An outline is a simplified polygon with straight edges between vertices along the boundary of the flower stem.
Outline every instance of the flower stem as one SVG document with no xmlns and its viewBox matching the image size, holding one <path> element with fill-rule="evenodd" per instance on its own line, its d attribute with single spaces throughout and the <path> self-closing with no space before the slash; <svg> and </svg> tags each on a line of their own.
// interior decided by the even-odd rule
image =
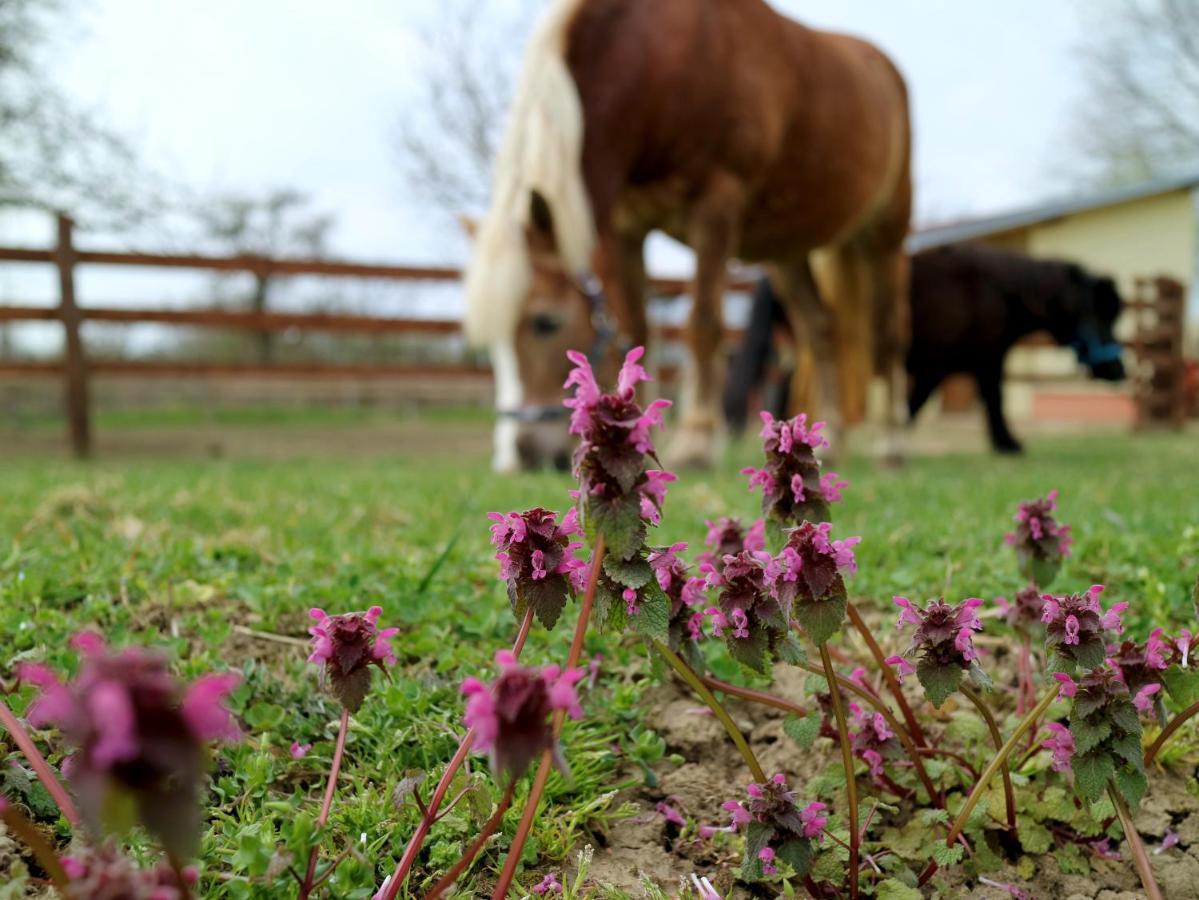
<svg viewBox="0 0 1199 900">
<path fill-rule="evenodd" d="M 883 651 L 854 605 L 850 602 L 847 606 L 847 615 L 867 645 L 890 691 L 895 698 L 913 741 L 918 747 L 927 747 L 927 741 L 904 694 L 897 677 L 891 666 L 886 663 Z"/>
<path fill-rule="evenodd" d="M 1055 685 L 1017 725 L 1014 731 L 984 770 L 960 810 L 951 827 L 946 839 L 946 845 L 952 847 L 962 831 L 971 813 L 983 795 L 997 771 L 1006 767 L 1007 760 L 1022 736 L 1042 714 L 1046 712 L 1057 697 L 1058 691 Z M 937 870 L 937 863 L 931 860 L 919 877 L 919 885 L 925 884 Z"/>
<path fill-rule="evenodd" d="M 1003 739 L 997 724 L 991 711 L 981 696 L 969 686 L 963 683 L 959 685 L 961 691 L 975 706 L 986 723 L 997 753 L 1002 749 Z M 1008 827 L 1013 837 L 1018 838 L 1018 830 L 1014 794 L 1009 767 L 1003 766 L 1000 770 L 1003 783 Z"/>
<path fill-rule="evenodd" d="M 425 838 L 437 819 L 437 815 L 455 776 L 469 754 L 475 735 L 473 728 L 467 732 L 445 769 L 423 813 L 417 828 L 406 847 L 403 855 L 384 892 L 384 900 L 395 900 L 414 863 Z M 512 648 L 515 658 L 520 657 L 530 631 L 535 610 L 530 606 L 526 612 Z"/>
<path fill-rule="evenodd" d="M 25 728 L 3 699 L 0 699 L 0 724 L 10 735 L 29 763 L 39 780 L 55 802 L 62 814 L 73 828 L 78 828 L 81 823 L 81 816 L 65 789 L 55 776 L 50 766 Z"/>
<path fill-rule="evenodd" d="M 493 900 L 504 900 L 515 875 L 516 869 L 532 826 L 541 797 L 548 779 L 553 750 L 547 749 L 543 754 L 526 802 L 519 824 L 492 895 Z M 602 533 L 596 540 L 590 569 L 573 639 L 564 671 L 568 671 L 576 666 L 581 655 L 585 636 L 590 618 L 605 551 Z M 565 710 L 557 710 L 552 719 L 555 740 L 561 729 L 565 714 Z"/>
<path fill-rule="evenodd" d="M 1162 900 L 1162 894 L 1153 874 L 1147 852 L 1133 821 L 1132 816 L 1123 797 L 1113 784 L 1109 783 L 1108 793 L 1115 807 L 1122 827 L 1129 845 L 1133 860 L 1148 900 Z"/>
<path fill-rule="evenodd" d="M 185 875 L 185 867 L 182 861 L 174 854 L 168 852 L 167 856 L 168 862 L 175 876 L 176 886 L 179 893 L 179 900 L 191 900 L 192 896 L 190 886 Z"/>
<path fill-rule="evenodd" d="M 0 820 L 10 832 L 20 839 L 27 845 L 51 879 L 62 896 L 67 898 L 70 880 L 61 862 L 50 845 L 30 820 L 23 815 L 17 808 L 0 796 Z"/>
<path fill-rule="evenodd" d="M 836 683 L 846 690 L 858 696 L 883 715 L 889 726 L 903 745 L 923 786 L 928 793 L 929 801 L 943 808 L 944 802 L 928 774 L 922 759 L 922 748 L 918 748 L 910 735 L 880 698 L 840 675 L 836 675 Z M 827 677 L 824 668 L 808 663 L 800 663 L 799 667 L 823 677 Z"/>
<path fill-rule="evenodd" d="M 1178 729 L 1182 725 L 1189 719 L 1199 713 L 1199 700 L 1174 717 L 1166 726 L 1158 736 L 1145 754 L 1145 765 L 1151 765 L 1164 745 Z"/>
<path fill-rule="evenodd" d="M 825 676 L 830 687 L 830 696 L 840 738 L 841 751 L 846 785 L 846 798 L 848 806 L 848 820 L 850 835 L 850 844 L 848 865 L 850 882 L 849 887 L 851 900 L 855 900 L 859 895 L 858 885 L 859 877 L 859 848 L 861 837 L 859 830 L 859 816 L 856 780 L 852 748 L 848 733 L 848 729 L 843 702 L 836 675 L 826 644 L 822 642 L 819 646 Z"/>
<path fill-rule="evenodd" d="M 329 817 L 336 789 L 336 784 L 343 758 L 349 723 L 349 710 L 343 707 L 340 719 L 339 731 L 325 793 L 316 825 L 318 830 L 325 826 Z M 319 854 L 319 843 L 314 843 L 310 851 L 305 878 L 299 889 L 299 900 L 306 900 L 312 891 Z"/>
<path fill-rule="evenodd" d="M 517 780 L 511 779 L 496 810 L 480 831 L 475 840 L 462 856 L 434 886 L 426 897 L 426 900 L 435 900 L 451 886 L 474 859 L 485 844 L 499 827 L 506 812 L 510 806 Z"/>
</svg>

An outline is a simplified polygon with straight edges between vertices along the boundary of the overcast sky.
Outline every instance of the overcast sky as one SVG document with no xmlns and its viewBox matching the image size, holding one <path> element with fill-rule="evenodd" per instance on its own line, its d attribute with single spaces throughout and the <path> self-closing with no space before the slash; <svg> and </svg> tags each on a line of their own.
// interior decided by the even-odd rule
<svg viewBox="0 0 1199 900">
<path fill-rule="evenodd" d="M 439 8 L 427 0 L 345 0 L 336 4 L 297 0 L 206 0 L 202 3 L 153 0 L 78 0 L 78 13 L 51 56 L 56 77 L 69 93 L 128 136 L 150 166 L 168 179 L 202 191 L 258 191 L 275 186 L 297 187 L 338 218 L 331 246 L 344 257 L 413 262 L 460 262 L 467 251 L 452 222 L 415 204 L 406 192 L 395 150 L 395 122 L 414 98 L 422 70 L 421 28 Z M 1070 158 L 1065 140 L 1070 105 L 1079 88 L 1073 48 L 1080 36 L 1080 6 L 1064 0 L 1007 0 L 1003 3 L 950 0 L 777 0 L 780 9 L 810 24 L 867 36 L 891 54 L 908 78 L 914 104 L 918 219 L 928 222 L 1019 206 L 1069 188 L 1051 176 L 1054 165 Z M 39 243 L 50 234 L 42 221 L 0 216 L 0 239 Z M 685 271 L 688 257 L 658 242 L 651 254 L 651 269 Z M 510 17 L 515 0 L 480 0 L 480 16 Z"/>
</svg>

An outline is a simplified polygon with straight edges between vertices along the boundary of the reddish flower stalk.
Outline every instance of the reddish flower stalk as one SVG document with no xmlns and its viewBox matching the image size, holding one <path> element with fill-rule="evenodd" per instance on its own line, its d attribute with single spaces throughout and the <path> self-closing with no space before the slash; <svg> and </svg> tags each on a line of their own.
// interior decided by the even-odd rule
<svg viewBox="0 0 1199 900">
<path fill-rule="evenodd" d="M 859 895 L 859 850 L 861 838 L 856 781 L 852 746 L 849 737 L 845 712 L 836 674 L 826 644 L 821 642 L 819 648 L 826 679 L 828 683 L 841 746 L 842 760 L 846 784 L 846 797 L 850 836 L 849 859 L 849 891 L 851 900 L 855 900 Z"/>
<path fill-rule="evenodd" d="M 552 761 L 552 750 L 546 750 L 543 754 L 519 824 L 492 895 L 493 900 L 504 900 L 515 875 L 516 869 L 533 823 L 538 805 L 547 781 Z M 590 569 L 576 627 L 564 671 L 568 671 L 576 667 L 581 656 L 586 632 L 594 604 L 596 591 L 605 551 L 604 538 L 602 533 L 596 540 Z M 559 733 L 565 716 L 565 710 L 557 710 L 554 715 L 552 727 L 555 738 Z"/>
<path fill-rule="evenodd" d="M 974 690 L 967 685 L 963 684 L 960 689 L 976 708 L 985 721 L 997 753 L 1002 749 L 1003 739 L 993 715 L 986 703 Z M 1000 771 L 1002 779 L 1004 792 L 1008 827 L 1013 837 L 1018 837 L 1017 819 L 1013 787 L 1008 766 L 1003 766 Z"/>
<path fill-rule="evenodd" d="M 437 820 L 437 814 L 448 792 L 454 777 L 469 755 L 475 738 L 475 731 L 471 730 L 465 735 L 455 753 L 447 765 L 425 808 L 417 828 L 409 842 L 395 871 L 379 894 L 380 900 L 395 900 L 413 865 L 425 838 Z M 535 610 L 530 606 L 526 612 L 512 649 L 513 656 L 519 659 L 530 631 Z"/>
<path fill-rule="evenodd" d="M 29 848 L 50 877 L 63 897 L 70 896 L 69 878 L 61 862 L 50 845 L 34 825 L 16 808 L 0 794 L 0 822 L 14 835 L 22 840 Z"/>
<path fill-rule="evenodd" d="M 78 828 L 82 820 L 78 811 L 69 795 L 54 774 L 52 769 L 20 721 L 4 701 L 0 698 L 0 725 L 9 733 L 37 776 L 39 780 L 55 802 L 62 814 L 73 828 Z"/>
<path fill-rule="evenodd" d="M 924 748 L 928 745 L 922 730 L 903 692 L 902 687 L 892 668 L 887 662 L 883 651 L 870 630 L 852 603 L 847 603 L 847 614 L 851 622 L 863 638 L 898 705 L 912 739 L 918 747 Z"/>
<path fill-rule="evenodd" d="M 335 794 L 336 785 L 344 753 L 349 721 L 349 708 L 343 707 L 340 719 L 339 732 L 332 761 L 325 794 L 316 824 L 318 831 L 326 826 Z M 299 889 L 299 899 L 305 900 L 313 889 L 320 844 L 315 842 L 310 851 L 305 878 Z"/>
<path fill-rule="evenodd" d="M 1148 900 L 1163 900 L 1163 896 L 1153 874 L 1144 844 L 1133 822 L 1133 818 L 1121 793 L 1113 787 L 1109 786 L 1108 793 L 1116 809 L 1118 817 L 1126 837 L 1135 866 Z"/>
<path fill-rule="evenodd" d="M 502 798 L 494 813 L 484 825 L 475 840 L 462 856 L 431 889 L 425 900 L 434 900 L 451 887 L 499 827 L 506 812 L 510 807 L 517 779 L 510 779 Z"/>
</svg>

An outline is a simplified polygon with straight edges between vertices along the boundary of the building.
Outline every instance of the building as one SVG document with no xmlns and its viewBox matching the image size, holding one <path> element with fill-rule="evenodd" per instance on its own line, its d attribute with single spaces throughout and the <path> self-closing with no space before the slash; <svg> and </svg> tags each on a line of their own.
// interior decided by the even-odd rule
<svg viewBox="0 0 1199 900">
<path fill-rule="evenodd" d="M 1114 277 L 1125 297 L 1131 297 L 1136 278 L 1167 275 L 1189 286 L 1192 333 L 1187 337 L 1191 355 L 1199 355 L 1194 324 L 1199 305 L 1199 171 L 1195 170 L 1142 183 L 992 216 L 924 229 L 912 235 L 908 245 L 913 252 L 946 244 L 976 242 L 1037 257 L 1071 260 L 1094 272 Z M 1008 357 L 1005 402 L 1010 418 L 1027 421 L 1061 417 L 1107 421 L 1132 417 L 1128 388 L 1089 382 L 1082 376 L 1071 350 L 1037 346 L 1016 348 Z M 973 384 L 959 378 L 943 391 L 942 408 L 946 411 L 958 411 L 973 404 Z M 1118 335 L 1127 340 L 1127 330 L 1118 329 Z"/>
</svg>

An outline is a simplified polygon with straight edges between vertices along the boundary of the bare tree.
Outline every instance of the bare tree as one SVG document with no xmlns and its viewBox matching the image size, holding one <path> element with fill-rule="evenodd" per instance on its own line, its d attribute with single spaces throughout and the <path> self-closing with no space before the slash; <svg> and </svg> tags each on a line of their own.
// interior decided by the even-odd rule
<svg viewBox="0 0 1199 900">
<path fill-rule="evenodd" d="M 0 205 L 67 209 L 88 223 L 122 228 L 140 219 L 158 205 L 156 198 L 129 145 L 114 131 L 102 124 L 96 115 L 69 101 L 50 80 L 47 56 L 70 5 L 69 0 L 0 0 L 0 134 Z"/>
<path fill-rule="evenodd" d="M 194 207 L 194 217 L 201 227 L 203 240 L 217 252 L 267 257 L 296 256 L 318 259 L 326 254 L 328 236 L 335 223 L 334 215 L 311 209 L 311 198 L 297 190 L 284 188 L 267 191 L 263 195 L 227 194 Z M 258 313 L 266 312 L 272 281 L 268 272 L 254 274 L 254 288 L 249 300 L 250 309 Z M 259 354 L 262 361 L 268 361 L 272 354 L 271 333 L 262 331 L 259 336 Z"/>
<path fill-rule="evenodd" d="M 1087 3 L 1085 7 L 1089 37 L 1080 50 L 1087 87 L 1074 122 L 1077 146 L 1093 161 L 1088 179 L 1112 183 L 1138 180 L 1199 162 L 1199 3 L 1194 0 L 1108 0 L 1104 3 Z"/>
<path fill-rule="evenodd" d="M 535 0 L 519 0 L 500 6 L 459 1 L 438 5 L 436 20 L 422 30 L 423 60 L 417 70 L 416 95 L 398 117 L 396 146 L 398 159 L 406 181 L 416 194 L 442 211 L 453 214 L 484 209 L 489 192 L 491 168 L 498 148 L 524 41 L 540 3 Z"/>
</svg>

